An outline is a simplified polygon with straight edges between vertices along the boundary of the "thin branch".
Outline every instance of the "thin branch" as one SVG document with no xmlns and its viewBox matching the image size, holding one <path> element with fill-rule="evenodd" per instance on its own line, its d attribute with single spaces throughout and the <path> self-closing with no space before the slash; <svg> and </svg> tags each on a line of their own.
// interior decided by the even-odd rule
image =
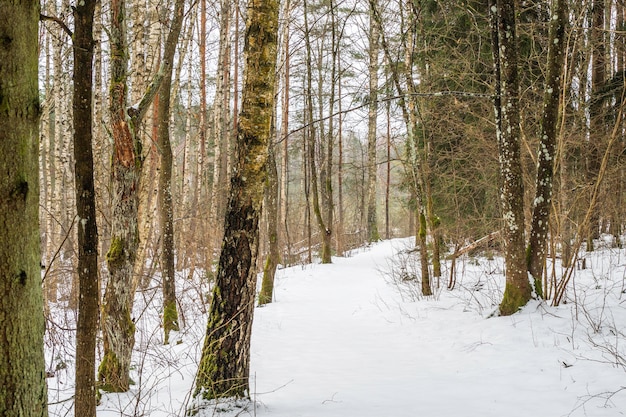
<svg viewBox="0 0 626 417">
<path fill-rule="evenodd" d="M 68 35 L 71 39 L 73 37 L 73 33 L 65 23 L 59 18 L 55 16 L 50 16 L 42 14 L 40 14 L 40 16 L 39 20 L 42 21 L 52 21 L 58 24 Z"/>
<path fill-rule="evenodd" d="M 380 103 L 397 100 L 403 100 L 406 96 L 429 97 L 443 97 L 448 96 L 478 98 L 493 98 L 494 94 L 454 91 L 441 91 L 437 92 L 414 92 L 401 95 L 397 95 L 385 97 L 378 99 L 377 102 Z M 371 104 L 367 100 L 362 104 L 358 105 L 345 110 L 339 111 L 321 118 L 314 120 L 295 129 L 290 131 L 279 140 L 277 144 L 285 140 L 290 136 L 320 122 L 342 115 L 356 111 L 369 106 Z"/>
</svg>

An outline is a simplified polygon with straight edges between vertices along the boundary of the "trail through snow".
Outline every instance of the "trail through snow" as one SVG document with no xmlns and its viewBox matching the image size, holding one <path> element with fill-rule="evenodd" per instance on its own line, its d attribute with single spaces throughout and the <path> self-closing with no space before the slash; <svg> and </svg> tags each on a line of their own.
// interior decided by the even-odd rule
<svg viewBox="0 0 626 417">
<path fill-rule="evenodd" d="M 251 384 L 253 405 L 221 411 L 206 408 L 197 416 L 338 417 L 548 417 L 571 416 L 612 417 L 626 415 L 626 250 L 607 249 L 586 255 L 591 269 L 575 272 L 575 289 L 568 292 L 569 303 L 556 308 L 535 301 L 513 316 L 488 318 L 498 305 L 504 281 L 502 260 L 496 257 L 463 257 L 457 263 L 457 287 L 452 291 L 444 289 L 449 271 L 449 260 L 439 289 L 433 297 L 419 297 L 419 280 L 415 279 L 420 254 L 408 252 L 412 239 L 398 239 L 379 243 L 352 253 L 350 257 L 333 259 L 332 265 L 313 264 L 278 270 L 273 303 L 255 310 L 251 351 Z M 134 377 L 137 383 L 129 393 L 104 395 L 98 416 L 184 416 L 204 337 L 206 318 L 200 311 L 202 293 L 181 279 L 178 293 L 186 310 L 185 329 L 177 336 L 181 343 L 162 347 L 158 318 L 158 292 L 137 299 L 135 311 L 140 311 Z M 60 375 L 50 380 L 51 402 L 69 395 L 72 385 L 70 367 L 62 384 Z M 51 416 L 65 416 L 69 411 L 66 401 L 51 408 Z"/>
</svg>

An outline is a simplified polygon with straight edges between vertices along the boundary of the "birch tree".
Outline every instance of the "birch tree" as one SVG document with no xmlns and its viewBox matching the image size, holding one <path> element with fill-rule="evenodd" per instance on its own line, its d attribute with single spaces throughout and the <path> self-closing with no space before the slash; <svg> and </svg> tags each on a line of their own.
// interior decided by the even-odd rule
<svg viewBox="0 0 626 417">
<path fill-rule="evenodd" d="M 375 10 L 370 10 L 369 37 L 369 98 L 368 121 L 368 177 L 367 200 L 367 238 L 368 242 L 374 242 L 380 239 L 377 222 L 377 127 L 378 101 L 379 37 L 378 28 L 375 22 L 374 14 Z"/>
<path fill-rule="evenodd" d="M 205 339 L 194 391 L 194 397 L 205 400 L 228 397 L 248 398 L 250 393 L 249 384 L 250 339 L 256 284 L 256 265 L 259 241 L 259 220 L 263 199 L 264 183 L 266 179 L 267 147 L 270 137 L 272 113 L 274 109 L 277 41 L 279 5 L 277 0 L 252 0 L 248 2 L 245 44 L 244 48 L 245 64 L 241 112 L 239 118 L 235 151 L 235 164 L 230 183 L 230 190 L 224 226 L 224 235 Z"/>
</svg>

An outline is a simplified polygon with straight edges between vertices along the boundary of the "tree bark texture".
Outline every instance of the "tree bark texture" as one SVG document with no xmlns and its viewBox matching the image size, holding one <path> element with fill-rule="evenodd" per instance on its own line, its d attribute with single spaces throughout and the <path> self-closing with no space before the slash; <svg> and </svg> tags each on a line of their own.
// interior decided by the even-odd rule
<svg viewBox="0 0 626 417">
<path fill-rule="evenodd" d="M 93 72 L 92 68 L 94 50 L 93 27 L 96 0 L 87 0 L 77 4 L 74 10 L 75 27 L 73 40 L 74 62 L 74 85 L 73 106 L 76 207 L 78 219 L 78 270 L 79 288 L 78 313 L 76 337 L 76 377 L 74 410 L 76 417 L 95 417 L 97 397 L 95 372 L 96 366 L 96 339 L 98 328 L 100 288 L 98 269 L 98 231 L 96 221 L 96 205 L 94 179 L 92 100 L 93 88 Z"/>
<path fill-rule="evenodd" d="M 111 74 L 109 112 L 113 142 L 113 150 L 111 174 L 113 195 L 112 197 L 111 244 L 106 256 L 109 273 L 102 309 L 102 321 L 104 356 L 99 369 L 99 378 L 103 388 L 108 391 L 117 392 L 127 391 L 130 383 L 129 373 L 132 350 L 134 345 L 135 324 L 131 316 L 133 303 L 135 281 L 133 274 L 139 243 L 138 215 L 140 182 L 143 165 L 143 158 L 140 140 L 135 129 L 143 119 L 159 88 L 166 73 L 171 69 L 172 61 L 163 60 L 158 71 L 147 88 L 138 104 L 128 109 L 126 105 L 128 87 L 127 66 L 127 50 L 125 28 L 125 0 L 113 0 L 111 6 L 111 47 L 110 70 Z M 168 40 L 174 35 L 170 29 Z"/>
<path fill-rule="evenodd" d="M 131 317 L 133 301 L 133 271 L 139 243 L 138 214 L 140 177 L 143 162 L 141 152 L 140 143 L 135 136 L 133 122 L 126 110 L 127 88 L 127 53 L 124 16 L 125 10 L 125 0 L 114 0 L 111 5 L 111 73 L 109 113 L 114 146 L 111 171 L 113 193 L 111 227 L 111 244 L 106 256 L 109 273 L 102 309 L 102 325 L 104 345 L 104 356 L 99 368 L 99 378 L 104 390 L 115 392 L 123 392 L 128 390 L 130 381 L 129 375 L 131 355 L 134 344 L 135 325 Z"/>
<path fill-rule="evenodd" d="M 548 48 L 548 63 L 543 106 L 543 113 L 540 131 L 539 146 L 537 157 L 537 168 L 535 194 L 527 255 L 527 262 L 528 272 L 532 275 L 537 296 L 543 297 L 542 279 L 543 269 L 546 257 L 547 239 L 549 229 L 550 211 L 552 203 L 552 194 L 554 175 L 554 166 L 557 137 L 557 129 L 564 59 L 563 46 L 565 40 L 566 8 L 565 0 L 553 0 L 552 4 Z"/>
<path fill-rule="evenodd" d="M 0 415 L 7 417 L 47 417 L 47 395 L 43 346 L 44 323 L 42 287 L 40 267 L 40 243 L 38 213 L 39 207 L 39 184 L 38 167 L 39 141 L 38 36 L 39 1 L 8 2 L 3 0 L 0 4 L 0 102 L 0 292 L 0 322 L 2 326 L 0 333 Z"/>
<path fill-rule="evenodd" d="M 374 11 L 371 11 L 369 34 L 369 97 L 368 120 L 368 141 L 367 145 L 368 165 L 367 212 L 367 235 L 368 242 L 375 242 L 380 240 L 380 236 L 377 223 L 377 133 L 378 94 L 379 42 L 379 36 L 378 29 L 373 16 Z"/>
<path fill-rule="evenodd" d="M 170 137 L 170 110 L 171 106 L 172 62 L 174 58 L 178 39 L 182 26 L 184 6 L 184 0 L 176 0 L 171 27 L 165 47 L 163 60 L 171 63 L 166 68 L 159 95 L 160 95 L 158 119 L 158 146 L 161 156 L 161 165 L 159 173 L 158 199 L 159 203 L 159 223 L 162 236 L 161 267 L 163 302 L 163 319 L 164 343 L 168 344 L 170 331 L 179 331 L 178 316 L 176 301 L 174 253 L 174 231 L 172 189 L 171 184 L 172 180 L 173 158 Z"/>
<path fill-rule="evenodd" d="M 241 114 L 239 118 L 234 169 L 231 179 L 231 186 L 225 220 L 224 235 L 208 322 L 206 336 L 196 382 L 194 397 L 200 396 L 205 399 L 249 396 L 250 335 L 252 324 L 256 283 L 256 262 L 258 253 L 259 233 L 258 223 L 263 201 L 264 184 L 266 179 L 267 146 L 270 139 L 272 114 L 274 110 L 278 19 L 279 6 L 277 0 L 251 0 L 248 4 L 245 44 L 244 48 L 245 64 Z"/>
<path fill-rule="evenodd" d="M 269 242 L 269 251 L 264 265 L 261 289 L 259 296 L 259 305 L 263 305 L 272 302 L 274 281 L 277 266 L 279 262 L 278 233 L 278 175 L 275 154 L 275 144 L 270 144 L 268 148 L 267 179 L 265 189 L 265 208 L 267 216 L 267 234 Z"/>
<path fill-rule="evenodd" d="M 494 104 L 496 119 L 496 134 L 498 142 L 501 180 L 501 201 L 504 224 L 503 228 L 506 284 L 503 299 L 500 305 L 500 313 L 504 315 L 513 314 L 531 299 L 531 287 L 528 277 L 524 253 L 525 242 L 524 233 L 523 188 L 522 177 L 520 141 L 519 94 L 519 84 L 517 62 L 517 43 L 516 39 L 515 4 L 506 0 L 491 0 L 490 9 L 493 35 L 492 39 L 496 81 L 496 99 Z"/>
</svg>

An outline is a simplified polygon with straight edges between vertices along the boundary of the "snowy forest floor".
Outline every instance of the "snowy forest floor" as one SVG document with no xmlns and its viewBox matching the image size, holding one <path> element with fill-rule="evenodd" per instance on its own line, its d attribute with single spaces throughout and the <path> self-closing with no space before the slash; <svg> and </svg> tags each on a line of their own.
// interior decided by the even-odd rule
<svg viewBox="0 0 626 417">
<path fill-rule="evenodd" d="M 274 303 L 256 309 L 252 333 L 251 372 L 252 403 L 239 408 L 223 404 L 199 412 L 198 416 L 339 417 L 399 417 L 582 416 L 605 417 L 626 415 L 626 251 L 606 247 L 584 255 L 588 269 L 576 270 L 568 291 L 566 304 L 556 307 L 534 301 L 512 317 L 490 317 L 500 301 L 504 282 L 502 258 L 489 256 L 463 257 L 457 260 L 457 284 L 454 290 L 446 290 L 450 264 L 446 264 L 440 287 L 432 297 L 421 297 L 415 271 L 419 271 L 419 254 L 408 251 L 413 239 L 394 239 L 352 252 L 347 258 L 334 257 L 331 265 L 312 264 L 277 270 Z M 207 289 L 200 276 L 187 281 L 185 272 L 177 284 L 182 331 L 170 338 L 175 342 L 164 347 L 159 323 L 160 293 L 158 282 L 138 293 L 134 309 L 137 331 L 132 377 L 136 383 L 128 393 L 103 395 L 97 416 L 183 416 L 192 403 L 190 395 L 206 329 Z M 51 416 L 73 416 L 72 406 L 74 363 L 72 314 L 60 306 L 51 312 L 46 337 L 47 366 L 54 376 L 48 379 Z"/>
</svg>

